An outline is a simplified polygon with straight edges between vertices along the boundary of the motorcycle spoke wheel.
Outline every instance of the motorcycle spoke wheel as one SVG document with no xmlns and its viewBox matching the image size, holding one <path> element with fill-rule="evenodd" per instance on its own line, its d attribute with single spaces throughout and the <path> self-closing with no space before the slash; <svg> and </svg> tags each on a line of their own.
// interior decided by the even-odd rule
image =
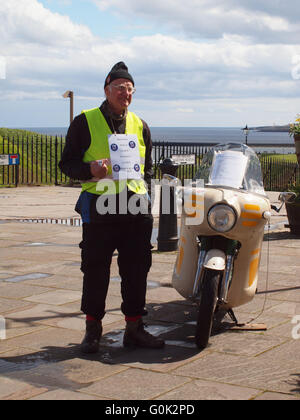
<svg viewBox="0 0 300 420">
<path fill-rule="evenodd" d="M 217 303 L 218 295 L 218 291 L 220 276 L 220 272 L 213 270 L 206 270 L 204 274 L 203 285 L 200 304 L 198 306 L 198 315 L 196 331 L 195 339 L 197 347 L 200 349 L 204 349 L 208 344 L 211 333 L 214 315 Z"/>
</svg>

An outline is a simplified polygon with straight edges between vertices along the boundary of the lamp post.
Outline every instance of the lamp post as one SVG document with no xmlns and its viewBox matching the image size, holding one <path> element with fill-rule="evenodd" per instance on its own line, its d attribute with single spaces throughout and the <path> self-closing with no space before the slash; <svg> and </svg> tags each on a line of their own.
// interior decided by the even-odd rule
<svg viewBox="0 0 300 420">
<path fill-rule="evenodd" d="M 248 141 L 248 137 L 249 131 L 247 124 L 246 125 L 243 130 L 245 137 L 245 143 L 247 146 Z"/>
<path fill-rule="evenodd" d="M 65 98 L 70 98 L 70 122 L 71 124 L 73 120 L 74 104 L 74 92 L 72 91 L 66 91 L 62 96 Z"/>
<path fill-rule="evenodd" d="M 62 94 L 63 98 L 70 98 L 70 124 L 71 124 L 73 120 L 74 104 L 74 93 L 75 92 L 67 90 L 63 95 Z M 73 186 L 75 181 L 70 178 L 68 186 Z M 56 185 L 58 185 L 56 180 L 55 186 Z M 56 149 L 57 151 L 57 148 Z"/>
</svg>

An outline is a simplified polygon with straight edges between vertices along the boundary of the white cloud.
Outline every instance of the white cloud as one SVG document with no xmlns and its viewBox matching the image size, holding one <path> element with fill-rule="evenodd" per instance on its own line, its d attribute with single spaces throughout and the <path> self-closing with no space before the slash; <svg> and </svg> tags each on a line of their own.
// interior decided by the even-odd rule
<svg viewBox="0 0 300 420">
<path fill-rule="evenodd" d="M 283 42 L 288 43 L 297 43 L 300 35 L 299 25 L 300 21 L 300 3 L 294 0 L 287 2 L 272 0 L 259 1 L 245 0 L 216 0 L 212 2 L 208 0 L 166 0 L 154 0 L 150 2 L 141 0 L 101 0 L 91 0 L 102 10 L 112 9 L 116 13 L 124 16 L 128 19 L 138 16 L 148 19 L 170 29 L 175 33 L 179 31 L 188 36 L 207 38 L 219 38 L 226 34 L 237 34 L 249 37 L 254 40 L 258 40 L 269 43 Z"/>
<path fill-rule="evenodd" d="M 60 48 L 70 47 L 76 44 L 82 46 L 86 45 L 91 41 L 93 37 L 88 27 L 82 25 L 74 24 L 68 16 L 62 16 L 57 13 L 52 13 L 36 0 L 10 0 L 12 1 L 0 3 L 0 21 L 6 24 L 0 26 L 0 35 L 3 45 L 8 42 L 14 42 L 43 45 L 48 47 L 60 45 Z"/>
<path fill-rule="evenodd" d="M 103 95 L 103 81 L 113 64 L 121 60 L 125 61 L 136 82 L 137 92 L 134 104 L 144 104 L 144 110 L 161 119 L 152 106 L 156 102 L 156 108 L 166 107 L 166 113 L 177 123 L 179 114 L 184 114 L 187 121 L 193 120 L 200 109 L 205 113 L 213 113 L 214 109 L 229 109 L 236 114 L 245 111 L 245 101 L 255 98 L 266 101 L 273 97 L 277 101 L 287 98 L 297 98 L 299 90 L 299 78 L 292 76 L 299 73 L 299 66 L 294 57 L 300 57 L 300 37 L 293 36 L 288 44 L 286 36 L 298 33 L 290 11 L 281 17 L 267 9 L 266 1 L 263 6 L 258 2 L 242 1 L 235 4 L 235 0 L 216 0 L 213 4 L 207 0 L 188 0 L 184 2 L 176 0 L 153 0 L 149 2 L 129 0 L 125 3 L 119 0 L 95 1 L 102 10 L 117 7 L 127 18 L 138 15 L 169 22 L 171 26 L 183 29 L 180 33 L 157 33 L 146 36 L 136 36 L 126 40 L 120 37 L 103 39 L 93 34 L 87 26 L 75 24 L 70 18 L 48 10 L 37 0 L 12 0 L 0 3 L 0 19 L 7 24 L 0 26 L 0 52 L 6 63 L 6 79 L 1 81 L 1 100 L 59 99 L 66 89 L 74 89 L 77 100 L 91 100 L 100 101 Z M 258 41 L 252 40 L 259 35 L 263 37 Z M 278 14 L 281 9 L 275 1 Z M 145 101 L 151 105 L 147 108 Z"/>
<path fill-rule="evenodd" d="M 28 98 L 32 94 L 33 99 L 36 95 L 35 90 L 41 91 L 42 87 L 50 84 L 56 88 L 56 96 L 61 86 L 70 83 L 70 85 L 82 85 L 84 90 L 84 80 L 86 81 L 91 73 L 95 75 L 107 70 L 111 64 L 111 54 L 108 53 L 109 45 L 102 47 L 102 60 L 99 60 L 102 41 L 94 36 L 87 26 L 75 24 L 68 17 L 53 13 L 36 0 L 12 0 L 8 2 L 0 2 L 0 20 L 7 23 L 0 26 L 0 51 L 7 64 L 7 82 L 2 86 L 4 98 L 6 91 L 11 98 L 15 88 L 18 93 L 19 86 L 23 84 L 23 91 L 27 91 Z M 45 90 L 42 94 L 45 98 L 53 96 L 53 91 Z M 106 53 L 106 59 L 103 58 Z"/>
<path fill-rule="evenodd" d="M 3 50 L 7 60 L 8 80 L 13 83 L 32 86 L 35 79 L 60 87 L 68 80 L 78 88 L 82 94 L 89 94 L 97 86 L 101 87 L 106 74 L 115 62 L 124 59 L 139 82 L 138 89 L 160 98 L 160 91 L 164 94 L 173 95 L 175 90 L 177 96 L 192 95 L 193 90 L 197 96 L 202 89 L 205 94 L 215 96 L 214 88 L 223 83 L 224 94 L 230 95 L 229 87 L 231 79 L 245 81 L 268 75 L 280 80 L 284 76 L 290 78 L 292 57 L 300 51 L 297 46 L 260 44 L 252 44 L 248 39 L 238 35 L 226 35 L 212 41 L 203 41 L 159 34 L 135 37 L 127 41 L 117 40 L 103 40 L 93 35 L 86 26 L 73 24 L 68 18 L 49 11 L 35 0 L 13 0 L 0 6 L 0 14 L 9 21 L 9 29 L 6 33 L 2 28 Z"/>
</svg>

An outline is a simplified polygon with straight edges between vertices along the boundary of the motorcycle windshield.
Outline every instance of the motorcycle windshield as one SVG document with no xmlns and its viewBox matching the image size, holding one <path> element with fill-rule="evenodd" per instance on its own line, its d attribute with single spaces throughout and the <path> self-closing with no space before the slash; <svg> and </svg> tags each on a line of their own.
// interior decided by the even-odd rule
<svg viewBox="0 0 300 420">
<path fill-rule="evenodd" d="M 203 180 L 205 186 L 210 187 L 216 186 L 221 187 L 227 187 L 249 192 L 261 194 L 265 195 L 260 162 L 254 150 L 243 144 L 228 143 L 230 144 L 220 144 L 209 150 L 204 156 L 199 169 L 195 177 L 196 180 Z"/>
</svg>

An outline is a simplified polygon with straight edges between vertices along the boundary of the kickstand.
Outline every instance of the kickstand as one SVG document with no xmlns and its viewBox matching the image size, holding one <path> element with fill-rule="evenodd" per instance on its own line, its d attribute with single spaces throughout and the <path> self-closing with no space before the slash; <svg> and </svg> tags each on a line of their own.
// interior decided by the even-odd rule
<svg viewBox="0 0 300 420">
<path fill-rule="evenodd" d="M 238 323 L 238 321 L 232 309 L 230 309 L 229 308 L 228 313 L 230 317 L 236 325 L 240 325 Z"/>
<path fill-rule="evenodd" d="M 237 319 L 232 309 L 229 309 L 228 312 L 229 315 L 235 324 L 234 326 L 230 327 L 230 329 L 235 330 L 254 331 L 263 331 L 267 330 L 267 328 L 266 324 L 262 323 L 258 324 L 247 323 L 239 324 Z"/>
</svg>

